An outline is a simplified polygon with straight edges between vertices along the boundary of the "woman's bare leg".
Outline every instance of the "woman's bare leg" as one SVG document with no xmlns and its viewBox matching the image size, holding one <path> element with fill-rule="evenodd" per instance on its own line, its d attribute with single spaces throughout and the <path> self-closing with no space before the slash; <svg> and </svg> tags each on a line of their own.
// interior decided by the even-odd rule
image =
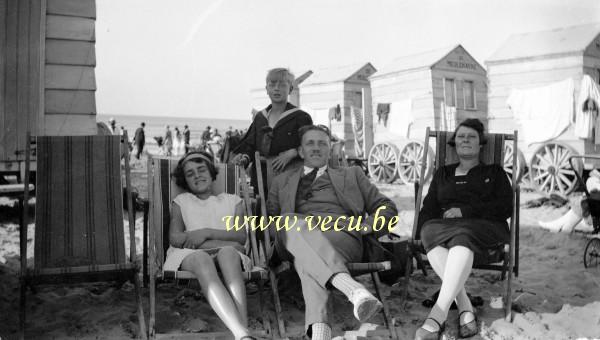
<svg viewBox="0 0 600 340">
<path fill-rule="evenodd" d="M 198 251 L 187 256 L 183 261 L 181 265 L 182 269 L 193 272 L 197 278 L 204 293 L 210 305 L 219 317 L 233 334 L 236 339 L 249 334 L 247 328 L 242 321 L 238 313 L 237 308 L 227 290 L 224 286 L 219 277 L 213 259 L 206 252 Z"/>
<path fill-rule="evenodd" d="M 240 254 L 232 247 L 225 247 L 220 249 L 217 255 L 217 260 L 224 280 L 225 286 L 234 302 L 236 306 L 243 325 L 247 328 L 247 304 L 245 284 L 242 275 Z"/>
</svg>

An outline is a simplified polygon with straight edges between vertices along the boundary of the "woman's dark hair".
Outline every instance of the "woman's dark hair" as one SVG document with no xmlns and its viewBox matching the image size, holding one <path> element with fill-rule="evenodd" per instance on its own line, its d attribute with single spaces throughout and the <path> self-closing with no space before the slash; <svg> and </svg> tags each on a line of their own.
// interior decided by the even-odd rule
<svg viewBox="0 0 600 340">
<path fill-rule="evenodd" d="M 479 138 L 479 144 L 482 145 L 486 144 L 487 142 L 484 132 L 484 126 L 482 122 L 478 119 L 474 118 L 469 118 L 460 123 L 455 130 L 451 138 L 447 143 L 455 148 L 456 144 L 455 141 L 457 131 L 461 127 L 468 127 L 478 132 Z"/>
<path fill-rule="evenodd" d="M 187 191 L 191 190 L 190 189 L 185 178 L 184 167 L 185 163 L 189 162 L 189 161 L 197 163 L 204 163 L 207 167 L 213 181 L 215 181 L 218 171 L 214 164 L 214 160 L 213 156 L 208 153 L 204 151 L 190 151 L 181 158 L 172 174 L 175 179 L 176 184 Z"/>
</svg>

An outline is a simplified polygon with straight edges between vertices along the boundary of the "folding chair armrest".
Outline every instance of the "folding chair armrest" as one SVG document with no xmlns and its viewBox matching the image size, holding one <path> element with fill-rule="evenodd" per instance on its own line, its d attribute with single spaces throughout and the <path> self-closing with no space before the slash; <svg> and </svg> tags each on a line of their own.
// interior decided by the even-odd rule
<svg viewBox="0 0 600 340">
<path fill-rule="evenodd" d="M 359 275 L 363 274 L 368 273 L 383 271 L 391 269 L 391 261 L 383 261 L 381 262 L 376 262 L 354 263 L 348 263 L 347 266 L 348 269 L 352 275 Z"/>
</svg>

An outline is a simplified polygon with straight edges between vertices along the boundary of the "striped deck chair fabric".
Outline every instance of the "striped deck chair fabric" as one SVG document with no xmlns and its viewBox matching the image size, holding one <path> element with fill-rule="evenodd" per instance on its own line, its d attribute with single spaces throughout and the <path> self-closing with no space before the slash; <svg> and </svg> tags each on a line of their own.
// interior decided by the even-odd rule
<svg viewBox="0 0 600 340">
<path fill-rule="evenodd" d="M 487 256 L 475 256 L 473 268 L 478 269 L 484 269 L 500 271 L 502 281 L 508 272 L 507 289 L 507 300 L 510 300 L 510 283 L 512 279 L 512 273 L 518 276 L 519 240 L 519 212 L 520 188 L 514 177 L 510 179 L 513 183 L 513 214 L 510 220 L 509 227 L 511 236 L 509 244 L 499 244 L 498 248 L 489 249 Z M 504 155 L 506 142 L 514 143 L 516 150 L 517 138 L 517 131 L 512 134 L 493 134 L 489 133 L 485 135 L 487 142 L 483 145 L 480 155 L 483 164 L 496 164 L 504 167 L 505 163 Z M 454 147 L 447 144 L 454 132 L 446 131 L 431 131 L 427 127 L 425 142 L 425 152 L 427 152 L 431 137 L 435 139 L 436 149 L 434 171 L 441 167 L 460 162 Z M 410 252 L 417 260 L 422 270 L 426 273 L 421 260 L 421 253 L 425 254 L 421 243 L 419 230 L 417 230 L 418 214 L 421 208 L 423 196 L 422 190 L 423 186 L 416 182 L 416 191 L 415 214 L 412 235 L 410 242 Z M 507 316 L 510 312 L 510 303 L 505 304 Z M 514 170 L 516 161 L 513 157 L 510 161 Z M 410 269 L 406 269 L 408 281 Z M 421 179 L 425 168 L 423 165 Z M 409 289 L 407 284 L 405 289 Z"/>
<path fill-rule="evenodd" d="M 137 274 L 139 268 L 134 258 L 129 260 L 125 253 L 123 201 L 120 136 L 42 136 L 34 138 L 37 145 L 36 200 L 34 253 L 34 265 L 25 272 L 22 289 L 35 284 L 63 283 L 131 280 L 135 284 L 141 335 L 145 338 L 146 331 Z M 131 197 L 129 178 L 128 154 L 125 150 L 125 172 L 127 197 Z M 133 233 L 133 212 L 129 212 L 130 233 Z M 130 234 L 131 244 L 135 250 L 135 236 Z M 23 290 L 21 308 L 25 308 L 25 295 Z M 30 145 L 28 145 L 27 158 L 29 164 Z M 25 321 L 23 311 L 22 326 Z M 29 179 L 29 172 L 24 176 Z"/>
<path fill-rule="evenodd" d="M 93 272 L 111 268 L 116 269 L 133 268 L 135 264 L 127 261 L 125 254 L 121 174 L 120 163 L 120 138 L 108 138 L 104 136 L 75 136 L 73 137 L 38 137 L 36 223 L 35 248 L 35 264 L 34 273 L 57 272 L 54 268 L 63 273 L 82 271 Z"/>
<path fill-rule="evenodd" d="M 185 190 L 175 184 L 175 179 L 171 176 L 177 165 L 179 159 L 168 157 L 152 157 L 148 162 L 149 201 L 150 251 L 149 261 L 150 273 L 150 309 L 149 332 L 151 337 L 161 336 L 155 332 L 156 279 L 169 280 L 189 280 L 197 278 L 193 273 L 186 271 L 163 271 L 163 266 L 169 244 L 169 231 L 172 202 L 174 198 Z M 213 183 L 213 193 L 218 194 L 224 192 L 237 195 L 242 194 L 240 186 L 241 181 L 240 174 L 241 169 L 236 166 L 229 164 L 217 163 L 218 174 L 216 179 Z M 255 265 L 252 271 L 243 272 L 245 281 L 259 281 L 268 279 L 267 272 L 260 267 Z M 250 250 L 255 236 L 248 230 L 248 255 L 252 259 L 254 255 Z M 250 209 L 248 200 L 244 197 L 245 208 Z M 264 319 L 265 328 L 270 328 Z M 253 259 L 254 264 L 258 263 Z"/>
</svg>

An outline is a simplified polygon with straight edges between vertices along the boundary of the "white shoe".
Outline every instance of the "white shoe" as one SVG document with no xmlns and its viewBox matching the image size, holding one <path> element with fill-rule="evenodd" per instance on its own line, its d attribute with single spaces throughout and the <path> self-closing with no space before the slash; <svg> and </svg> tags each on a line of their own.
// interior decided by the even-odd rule
<svg viewBox="0 0 600 340">
<path fill-rule="evenodd" d="M 559 222 L 555 220 L 556 221 L 550 221 L 546 222 L 538 221 L 538 224 L 543 228 L 552 232 L 553 232 L 557 233 L 561 231 L 562 227 L 562 224 Z"/>
<path fill-rule="evenodd" d="M 354 315 L 358 321 L 362 323 L 368 320 L 374 315 L 382 309 L 382 303 L 369 292 L 365 289 L 355 289 L 352 294 L 350 301 L 354 306 Z"/>
</svg>

